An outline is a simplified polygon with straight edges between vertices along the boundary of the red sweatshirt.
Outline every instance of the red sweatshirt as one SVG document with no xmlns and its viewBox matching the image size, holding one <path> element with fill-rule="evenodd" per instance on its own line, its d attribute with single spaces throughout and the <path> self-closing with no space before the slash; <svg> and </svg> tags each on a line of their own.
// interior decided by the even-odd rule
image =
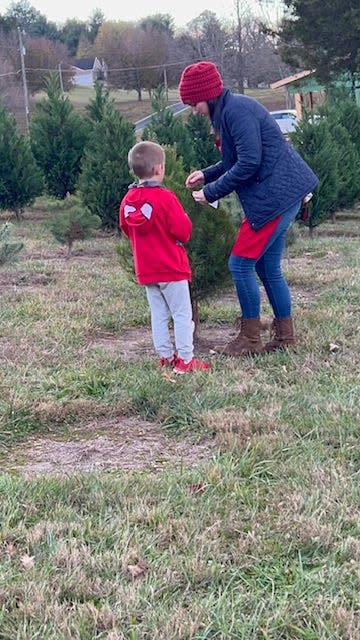
<svg viewBox="0 0 360 640">
<path fill-rule="evenodd" d="M 120 204 L 119 219 L 121 231 L 129 238 L 132 248 L 136 276 L 139 283 L 144 285 L 153 283 L 186 280 L 191 281 L 191 270 L 186 250 L 182 244 L 190 239 L 192 223 L 175 194 L 160 185 L 149 186 L 140 184 L 131 186 Z"/>
</svg>

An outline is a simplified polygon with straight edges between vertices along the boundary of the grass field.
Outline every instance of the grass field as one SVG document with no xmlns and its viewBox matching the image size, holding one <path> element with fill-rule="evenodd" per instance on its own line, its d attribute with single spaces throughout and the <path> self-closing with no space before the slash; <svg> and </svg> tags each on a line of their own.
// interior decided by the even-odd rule
<svg viewBox="0 0 360 640">
<path fill-rule="evenodd" d="M 251 359 L 228 359 L 198 350 L 211 359 L 213 371 L 180 377 L 161 374 L 152 350 L 148 310 L 143 290 L 128 280 L 117 263 L 117 236 L 99 232 L 90 240 L 76 244 L 70 260 L 46 230 L 47 201 L 39 199 L 16 226 L 16 234 L 26 245 L 17 262 L 1 266 L 0 399 L 0 640 L 358 640 L 360 636 L 360 491 L 359 474 L 360 377 L 359 364 L 360 252 L 359 209 L 342 213 L 334 223 L 323 224 L 311 241 L 305 229 L 299 230 L 297 242 L 290 247 L 284 265 L 292 289 L 299 344 L 296 352 L 275 353 Z M 232 288 L 201 307 L 200 337 L 219 342 L 234 334 L 238 308 Z M 270 319 L 270 310 L 264 299 L 264 320 Z"/>
<path fill-rule="evenodd" d="M 131 91 L 119 90 L 117 91 L 112 91 L 110 95 L 114 100 L 114 104 L 125 117 L 134 122 L 152 113 L 151 101 L 147 93 L 143 92 L 141 101 L 138 100 L 136 91 Z M 260 90 L 250 90 L 246 93 L 258 100 L 270 110 L 286 108 L 285 95 L 282 91 L 266 89 Z M 69 94 L 69 98 L 77 111 L 83 112 L 90 99 L 94 97 L 94 89 L 89 87 L 75 87 Z M 175 103 L 179 101 L 179 95 L 177 89 L 170 89 L 168 92 L 168 98 L 169 104 Z"/>
</svg>

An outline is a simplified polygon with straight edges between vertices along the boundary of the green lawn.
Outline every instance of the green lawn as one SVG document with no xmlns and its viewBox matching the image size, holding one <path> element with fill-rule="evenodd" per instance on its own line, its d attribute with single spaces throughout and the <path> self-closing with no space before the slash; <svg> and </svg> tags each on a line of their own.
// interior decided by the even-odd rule
<svg viewBox="0 0 360 640">
<path fill-rule="evenodd" d="M 229 359 L 211 354 L 212 372 L 179 377 L 162 375 L 152 351 L 148 310 L 143 290 L 128 280 L 119 268 L 116 251 L 117 237 L 97 232 L 92 239 L 76 245 L 70 260 L 46 230 L 47 202 L 40 199 L 15 228 L 26 247 L 16 263 L 1 267 L 0 344 L 0 467 L 0 640 L 214 640 L 357 640 L 360 636 L 360 499 L 359 466 L 360 385 L 359 364 L 360 252 L 359 209 L 344 214 L 333 224 L 323 224 L 311 241 L 303 228 L 283 263 L 293 292 L 299 345 L 295 353 L 275 353 L 251 359 Z M 239 312 L 232 289 L 202 306 L 200 336 L 228 338 Z M 84 462 L 95 459 L 105 442 L 108 447 L 100 465 L 84 472 Z M 264 300 L 264 318 L 270 320 L 270 309 Z M 44 471 L 40 473 L 34 462 L 41 460 Z M 73 458 L 80 443 L 82 456 Z"/>
<path fill-rule="evenodd" d="M 116 90 L 109 92 L 112 98 L 116 107 L 125 117 L 134 122 L 150 114 L 153 110 L 149 96 L 145 90 L 142 94 L 142 99 L 139 103 L 137 92 L 135 91 Z M 285 108 L 285 95 L 281 90 L 259 89 L 254 90 L 248 90 L 247 94 L 256 99 L 263 104 L 270 110 Z M 87 104 L 95 95 L 94 89 L 90 87 L 75 87 L 68 95 L 76 110 L 83 112 Z M 177 88 L 168 90 L 168 96 L 169 104 L 175 103 L 179 101 L 179 96 Z"/>
</svg>

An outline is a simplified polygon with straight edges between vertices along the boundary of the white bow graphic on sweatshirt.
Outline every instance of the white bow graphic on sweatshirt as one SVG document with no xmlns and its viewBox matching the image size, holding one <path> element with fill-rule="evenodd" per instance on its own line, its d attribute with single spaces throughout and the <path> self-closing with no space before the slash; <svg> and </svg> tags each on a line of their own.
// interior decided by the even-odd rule
<svg viewBox="0 0 360 640">
<path fill-rule="evenodd" d="M 149 203 L 145 203 L 141 206 L 140 211 L 144 216 L 145 218 L 150 219 L 152 214 L 153 208 Z M 125 205 L 124 208 L 124 214 L 125 218 L 129 217 L 130 214 L 136 212 L 137 209 L 134 206 L 130 205 Z"/>
</svg>

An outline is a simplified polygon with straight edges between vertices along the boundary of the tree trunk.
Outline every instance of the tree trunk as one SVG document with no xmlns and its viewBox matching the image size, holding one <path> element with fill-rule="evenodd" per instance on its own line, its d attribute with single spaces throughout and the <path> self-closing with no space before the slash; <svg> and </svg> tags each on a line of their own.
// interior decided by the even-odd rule
<svg viewBox="0 0 360 640">
<path fill-rule="evenodd" d="M 356 102 L 356 93 L 355 88 L 356 90 L 355 81 L 355 75 L 352 71 L 351 73 L 351 97 L 354 102 Z"/>
<path fill-rule="evenodd" d="M 198 334 L 199 318 L 199 307 L 198 300 L 193 298 L 193 296 L 191 296 L 192 314 L 194 325 L 194 331 L 193 333 L 194 337 Z"/>
<path fill-rule="evenodd" d="M 73 246 L 73 241 L 71 240 L 69 240 L 67 244 L 67 253 L 66 258 L 69 259 L 71 255 Z"/>
</svg>

